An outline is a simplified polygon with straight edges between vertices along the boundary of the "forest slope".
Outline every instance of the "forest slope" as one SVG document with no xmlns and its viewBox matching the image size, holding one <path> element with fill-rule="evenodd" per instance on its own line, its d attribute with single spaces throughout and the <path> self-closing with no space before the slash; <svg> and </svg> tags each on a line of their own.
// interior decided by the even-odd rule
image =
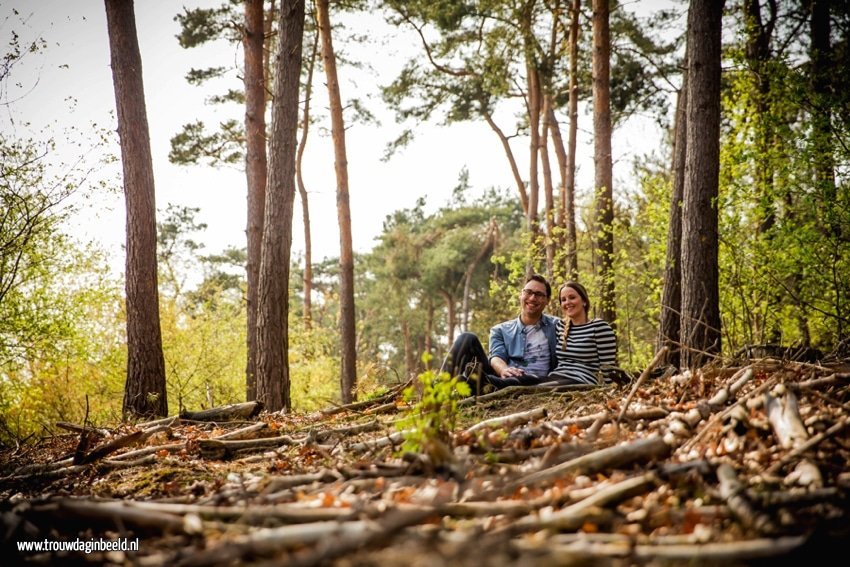
<svg viewBox="0 0 850 567">
<path fill-rule="evenodd" d="M 616 386 L 509 389 L 461 401 L 451 443 L 431 442 L 423 453 L 398 455 L 402 437 L 395 424 L 407 408 L 399 386 L 379 398 L 310 415 L 258 414 L 253 404 L 232 407 L 233 419 L 201 413 L 111 430 L 89 429 L 4 451 L 0 480 L 5 556 L 35 564 L 66 562 L 125 565 L 413 565 L 690 564 L 741 564 L 794 562 L 815 547 L 833 546 L 850 534 L 850 365 L 845 361 L 816 365 L 759 358 L 728 367 L 706 367 L 690 376 L 674 373 Z M 139 551 L 71 552 L 18 551 L 17 541 L 139 538 Z"/>
</svg>

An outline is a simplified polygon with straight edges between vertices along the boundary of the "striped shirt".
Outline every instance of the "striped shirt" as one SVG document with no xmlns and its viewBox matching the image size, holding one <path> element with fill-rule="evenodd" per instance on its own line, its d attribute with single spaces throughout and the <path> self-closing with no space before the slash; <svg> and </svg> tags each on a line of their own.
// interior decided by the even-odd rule
<svg viewBox="0 0 850 567">
<path fill-rule="evenodd" d="M 616 365 L 616 338 L 610 325 L 602 319 L 595 319 L 583 324 L 571 326 L 567 340 L 566 349 L 564 345 L 564 331 L 565 325 L 563 319 L 557 319 L 556 324 L 558 339 L 556 351 L 557 361 L 557 366 L 549 378 L 566 382 L 594 384 L 598 383 L 597 378 L 597 373 L 602 365 Z"/>
</svg>

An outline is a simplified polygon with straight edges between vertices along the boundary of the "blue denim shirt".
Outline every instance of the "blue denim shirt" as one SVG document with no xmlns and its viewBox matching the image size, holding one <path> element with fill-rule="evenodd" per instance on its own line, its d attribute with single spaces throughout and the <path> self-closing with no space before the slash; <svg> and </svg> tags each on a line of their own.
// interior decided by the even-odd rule
<svg viewBox="0 0 850 567">
<path fill-rule="evenodd" d="M 510 367 L 523 367 L 523 357 L 525 349 L 525 339 L 526 335 L 522 332 L 524 327 L 518 316 L 517 318 L 499 324 L 491 328 L 489 343 L 489 360 L 498 357 L 507 362 Z M 543 331 L 548 340 L 550 353 L 549 369 L 550 373 L 555 367 L 557 362 L 556 353 L 557 337 L 556 318 L 549 315 L 543 314 L 540 324 Z"/>
</svg>

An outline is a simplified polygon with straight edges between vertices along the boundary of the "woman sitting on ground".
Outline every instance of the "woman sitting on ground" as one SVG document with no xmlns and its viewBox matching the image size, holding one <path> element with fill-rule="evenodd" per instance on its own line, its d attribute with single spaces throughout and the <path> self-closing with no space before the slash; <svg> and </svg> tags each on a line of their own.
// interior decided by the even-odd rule
<svg viewBox="0 0 850 567">
<path fill-rule="evenodd" d="M 559 302 L 562 308 L 563 318 L 557 321 L 558 341 L 556 349 L 557 366 L 548 376 L 546 380 L 566 384 L 602 384 L 601 371 L 605 366 L 616 366 L 617 345 L 615 335 L 610 325 L 602 319 L 589 319 L 590 303 L 586 289 L 579 283 L 570 281 L 561 286 L 558 293 Z"/>
</svg>

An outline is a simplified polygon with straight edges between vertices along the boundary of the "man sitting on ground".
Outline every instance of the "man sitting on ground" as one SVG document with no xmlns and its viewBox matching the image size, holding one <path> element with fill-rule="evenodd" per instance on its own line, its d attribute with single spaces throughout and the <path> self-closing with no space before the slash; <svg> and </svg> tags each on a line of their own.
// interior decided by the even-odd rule
<svg viewBox="0 0 850 567">
<path fill-rule="evenodd" d="M 489 356 L 485 352 L 479 339 L 474 333 L 462 333 L 455 341 L 440 369 L 469 383 L 474 394 L 513 385 L 535 385 L 546 381 L 546 376 L 557 366 L 556 353 L 557 339 L 556 318 L 543 313 L 551 297 L 551 285 L 542 275 L 534 274 L 527 279 L 520 293 L 521 312 L 517 318 L 498 324 L 490 329 Z"/>
</svg>

